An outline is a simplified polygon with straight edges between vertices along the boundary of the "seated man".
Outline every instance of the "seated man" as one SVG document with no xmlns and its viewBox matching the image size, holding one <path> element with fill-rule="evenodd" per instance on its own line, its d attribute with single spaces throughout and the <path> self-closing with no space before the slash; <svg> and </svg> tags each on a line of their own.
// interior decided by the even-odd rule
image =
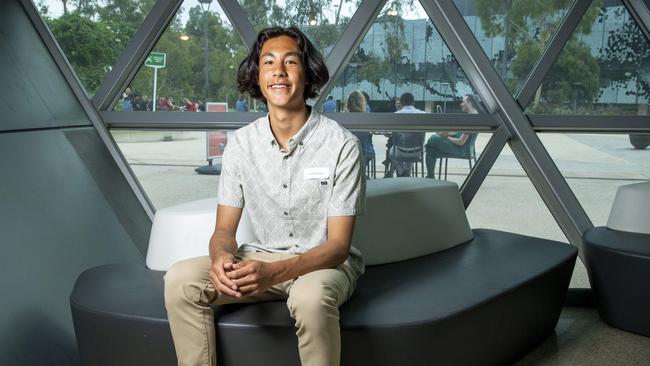
<svg viewBox="0 0 650 366">
<path fill-rule="evenodd" d="M 424 133 L 420 132 L 394 132 L 391 136 L 391 146 L 387 153 L 390 164 L 388 170 L 387 177 L 392 177 L 394 171 L 396 171 L 398 177 L 407 176 L 411 176 L 411 166 L 413 159 L 417 159 L 422 156 L 422 152 L 424 140 Z M 410 93 L 406 92 L 400 96 L 400 102 L 401 108 L 394 113 L 426 113 L 414 107 L 414 96 Z"/>
<path fill-rule="evenodd" d="M 285 300 L 290 314 L 295 320 L 301 364 L 307 366 L 337 366 L 340 362 L 339 306 L 349 299 L 364 268 L 360 252 L 350 246 L 356 216 L 364 210 L 365 185 L 359 140 L 350 132 L 305 105 L 306 99 L 315 97 L 330 77 L 321 55 L 299 29 L 292 28 L 268 28 L 260 32 L 247 58 L 239 65 L 238 80 L 240 91 L 265 100 L 269 114 L 234 132 L 224 152 L 218 192 L 217 220 L 209 245 L 209 255 L 176 262 L 165 276 L 165 303 L 179 365 L 216 365 L 216 333 L 211 305 L 278 300 Z M 235 236 L 243 208 L 247 213 L 258 241 L 238 246 Z"/>
<path fill-rule="evenodd" d="M 436 134 L 432 134 L 425 145 L 426 151 L 427 178 L 435 178 L 435 166 L 438 158 L 451 155 L 458 156 L 469 155 L 469 150 L 470 146 L 466 145 L 472 134 L 456 132 L 457 133 L 439 132 Z M 466 94 L 461 103 L 461 108 L 465 113 L 474 114 L 478 114 L 481 105 L 476 96 L 471 94 Z"/>
</svg>

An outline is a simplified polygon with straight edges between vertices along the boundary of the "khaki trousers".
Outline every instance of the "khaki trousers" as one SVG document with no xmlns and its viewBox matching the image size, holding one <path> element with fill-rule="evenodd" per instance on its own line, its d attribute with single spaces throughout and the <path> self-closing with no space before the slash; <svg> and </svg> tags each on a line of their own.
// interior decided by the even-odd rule
<svg viewBox="0 0 650 366">
<path fill-rule="evenodd" d="M 296 279 L 277 284 L 261 294 L 236 298 L 217 292 L 210 280 L 211 260 L 207 255 L 178 262 L 172 266 L 165 276 L 165 303 L 179 365 L 186 366 L 193 365 L 216 366 L 216 341 L 214 317 L 210 304 L 245 303 L 285 299 L 291 316 L 295 320 L 295 324 L 301 362 L 303 366 L 335 366 L 340 364 L 340 345 L 339 306 L 349 299 L 353 292 L 360 274 L 351 267 L 348 260 L 336 268 L 319 270 L 301 276 Z M 269 262 L 290 258 L 294 254 L 250 252 L 238 254 L 238 260 L 255 260 Z"/>
</svg>

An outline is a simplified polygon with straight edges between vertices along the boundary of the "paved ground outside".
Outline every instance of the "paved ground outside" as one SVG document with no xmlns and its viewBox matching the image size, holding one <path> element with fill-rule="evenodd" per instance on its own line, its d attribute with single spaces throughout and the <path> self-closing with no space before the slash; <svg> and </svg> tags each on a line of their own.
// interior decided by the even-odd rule
<svg viewBox="0 0 650 366">
<path fill-rule="evenodd" d="M 541 140 L 595 226 L 605 226 L 618 187 L 650 179 L 650 150 L 634 150 L 627 135 L 569 134 L 540 134 Z M 114 134 L 121 150 L 154 205 L 158 209 L 193 200 L 216 196 L 219 176 L 200 175 L 193 171 L 196 167 L 207 164 L 205 157 L 205 132 L 196 131 L 179 133 L 160 132 L 160 141 L 137 142 L 137 133 L 130 132 L 128 142 L 121 142 L 120 131 Z M 467 210 L 469 220 L 472 228 L 492 228 L 566 242 L 567 240 L 511 151 L 507 146 L 501 154 Z M 448 180 L 462 184 L 469 170 L 467 160 L 450 159 Z M 383 177 L 383 166 L 381 162 L 385 156 L 386 137 L 375 134 L 373 141 L 377 158 L 377 178 Z M 590 287 L 584 267 L 580 262 L 576 267 L 571 287 Z M 489 133 L 480 133 L 476 142 L 477 155 L 481 152 L 491 137 Z M 146 132 L 146 139 L 150 141 L 152 132 Z M 162 141 L 165 135 L 167 140 L 172 137 L 171 141 Z"/>
</svg>

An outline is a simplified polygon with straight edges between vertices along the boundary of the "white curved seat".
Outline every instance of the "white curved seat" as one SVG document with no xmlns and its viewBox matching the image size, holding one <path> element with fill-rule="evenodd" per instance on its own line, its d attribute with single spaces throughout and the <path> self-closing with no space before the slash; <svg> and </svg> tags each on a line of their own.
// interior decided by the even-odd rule
<svg viewBox="0 0 650 366">
<path fill-rule="evenodd" d="M 471 240 L 473 235 L 468 223 L 457 185 L 451 182 L 422 178 L 395 178 L 369 181 L 367 185 L 366 206 L 365 214 L 357 218 L 352 245 L 362 252 L 366 264 L 371 265 L 395 262 L 409 259 L 440 251 Z M 156 270 L 167 270 L 175 261 L 208 254 L 209 239 L 213 231 L 216 218 L 216 197 L 186 203 L 158 210 L 155 214 L 146 261 L 147 267 Z M 251 224 L 245 209 L 237 231 L 236 239 L 239 244 L 256 241 Z"/>
</svg>

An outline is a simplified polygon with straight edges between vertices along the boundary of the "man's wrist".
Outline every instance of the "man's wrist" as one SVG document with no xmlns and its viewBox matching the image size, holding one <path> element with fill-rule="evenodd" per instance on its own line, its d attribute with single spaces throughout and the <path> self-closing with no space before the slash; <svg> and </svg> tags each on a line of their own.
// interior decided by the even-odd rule
<svg viewBox="0 0 650 366">
<path fill-rule="evenodd" d="M 272 275 L 275 283 L 280 283 L 292 279 L 290 272 L 291 267 L 287 260 L 280 260 L 282 261 L 270 262 Z"/>
</svg>

